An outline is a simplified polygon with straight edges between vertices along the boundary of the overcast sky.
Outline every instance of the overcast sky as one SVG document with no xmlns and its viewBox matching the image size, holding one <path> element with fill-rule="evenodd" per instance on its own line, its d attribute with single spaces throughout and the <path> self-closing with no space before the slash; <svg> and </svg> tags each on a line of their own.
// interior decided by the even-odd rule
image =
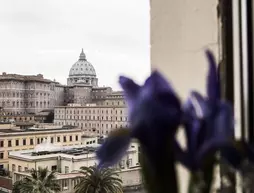
<svg viewBox="0 0 254 193">
<path fill-rule="evenodd" d="M 0 72 L 24 74 L 43 74 L 45 78 L 54 79 L 65 84 L 71 66 L 77 61 L 82 48 L 84 48 L 88 61 L 92 63 L 95 68 L 101 86 L 106 85 L 118 89 L 117 77 L 121 74 L 128 75 L 139 82 L 143 81 L 150 71 L 149 50 L 149 0 L 39 0 L 0 0 Z"/>
</svg>

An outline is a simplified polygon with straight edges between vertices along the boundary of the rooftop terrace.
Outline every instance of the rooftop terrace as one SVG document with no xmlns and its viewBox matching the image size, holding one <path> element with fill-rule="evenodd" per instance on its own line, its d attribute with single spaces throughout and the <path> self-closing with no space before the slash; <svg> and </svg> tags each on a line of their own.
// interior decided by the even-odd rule
<svg viewBox="0 0 254 193">
<path fill-rule="evenodd" d="M 12 158 L 30 160 L 50 159 L 59 157 L 69 159 L 73 159 L 77 160 L 82 159 L 94 158 L 97 156 L 95 155 L 97 148 L 101 145 L 97 143 L 86 145 L 63 146 L 62 146 L 55 144 L 53 144 L 48 141 L 45 142 L 37 145 L 34 149 L 17 151 L 13 151 L 9 153 L 9 158 Z M 129 148 L 128 151 L 129 152 L 137 151 L 138 150 L 136 146 L 132 144 Z"/>
<path fill-rule="evenodd" d="M 8 129 L 0 129 L 0 134 L 3 133 L 15 133 L 19 132 L 17 133 L 33 132 L 48 131 L 54 131 L 69 130 L 77 129 L 78 128 L 65 127 L 62 127 L 58 128 L 48 128 L 50 129 L 45 128 L 41 129 L 43 128 L 36 128 L 20 129 L 12 129 L 14 128 Z"/>
<path fill-rule="evenodd" d="M 31 160 L 50 159 L 59 157 L 69 159 L 74 159 L 78 160 L 80 159 L 95 158 L 95 152 L 97 148 L 99 145 L 98 144 L 94 144 L 88 147 L 87 145 L 66 146 L 63 147 L 52 144 L 46 144 L 48 143 L 44 144 L 40 144 L 35 147 L 35 149 L 31 150 L 13 151 L 9 153 L 9 158 L 21 159 L 21 160 L 25 159 L 26 160 Z"/>
<path fill-rule="evenodd" d="M 81 130 L 82 129 L 75 127 L 72 126 L 68 127 L 63 127 L 55 128 L 57 127 L 41 128 L 37 128 L 33 127 L 22 129 L 18 127 L 4 127 L 0 128 L 0 136 L 9 136 L 26 135 L 40 134 L 55 133 L 61 133 L 76 132 L 80 132 Z"/>
<path fill-rule="evenodd" d="M 62 149 L 50 151 L 46 151 L 34 152 L 36 151 L 29 153 L 31 156 L 51 155 L 49 154 L 63 154 L 76 156 L 83 155 L 91 153 L 95 153 L 95 152 L 97 148 L 98 147 L 75 147 L 77 148 L 67 149 Z"/>
</svg>

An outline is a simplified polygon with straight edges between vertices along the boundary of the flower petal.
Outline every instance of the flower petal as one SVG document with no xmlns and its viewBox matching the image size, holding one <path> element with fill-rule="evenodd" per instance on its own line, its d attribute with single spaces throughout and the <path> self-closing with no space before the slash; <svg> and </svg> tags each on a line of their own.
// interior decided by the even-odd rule
<svg viewBox="0 0 254 193">
<path fill-rule="evenodd" d="M 135 105 L 136 98 L 137 98 L 141 87 L 138 85 L 132 80 L 126 77 L 122 76 L 119 77 L 119 82 L 124 91 L 125 99 L 128 105 L 129 111 L 129 115 L 132 112 L 133 108 Z"/>
<path fill-rule="evenodd" d="M 131 98 L 136 97 L 139 91 L 140 87 L 139 85 L 135 83 L 132 79 L 122 76 L 119 77 L 119 82 L 124 91 L 127 96 Z"/>
<path fill-rule="evenodd" d="M 228 103 L 224 102 L 220 102 L 220 105 L 219 105 L 217 114 L 214 121 L 214 134 L 222 137 L 223 136 L 227 138 L 230 137 L 234 138 L 234 118 L 232 106 Z"/>
<path fill-rule="evenodd" d="M 147 144 L 153 144 L 151 143 L 157 144 L 158 140 L 161 141 L 161 136 L 165 137 L 164 136 L 169 133 L 174 133 L 176 129 L 180 123 L 181 117 L 181 106 L 180 101 L 176 95 L 174 91 L 165 78 L 161 76 L 159 72 L 155 71 L 146 81 L 143 87 L 141 87 L 139 95 L 136 99 L 135 106 L 131 112 L 129 116 L 130 124 L 133 129 L 133 135 L 141 141 Z"/>
<path fill-rule="evenodd" d="M 216 152 L 220 150 L 229 150 L 232 152 L 230 153 L 235 152 L 233 148 L 232 147 L 232 140 L 230 139 L 226 139 L 222 137 L 217 137 L 219 138 L 212 138 L 206 141 L 205 142 L 200 148 L 195 157 L 196 161 L 194 162 L 200 167 L 201 167 L 209 160 L 214 158 Z M 235 155 L 237 158 L 237 155 L 233 154 L 231 155 Z"/>
<path fill-rule="evenodd" d="M 200 120 L 194 119 L 194 120 L 190 122 L 186 122 L 184 127 L 186 132 L 187 138 L 187 145 L 188 151 L 190 155 L 194 155 L 198 150 L 199 149 L 199 145 L 203 142 L 204 138 L 203 133 L 201 130 L 202 128 L 202 122 Z"/>
<path fill-rule="evenodd" d="M 183 112 L 184 110 L 185 114 L 190 116 L 194 118 L 194 117 L 199 119 L 203 119 L 209 115 L 210 115 L 210 112 L 207 101 L 204 99 L 202 95 L 195 91 L 192 91 L 190 95 L 190 96 L 187 101 L 184 105 L 183 108 Z"/>
<path fill-rule="evenodd" d="M 170 114 L 174 114 L 180 110 L 181 109 L 181 105 L 180 101 L 173 88 L 168 82 L 158 71 L 154 71 L 151 75 L 146 81 L 141 90 L 139 97 L 139 105 L 142 106 L 148 106 L 149 109 L 153 109 L 153 110 L 157 109 L 162 112 L 159 114 L 165 114 L 166 110 L 171 112 Z M 154 114 L 156 112 L 153 112 L 153 116 Z M 169 116 L 169 114 L 168 114 L 165 116 Z"/>
<path fill-rule="evenodd" d="M 172 93 L 176 95 L 176 94 L 173 88 L 169 83 L 165 77 L 160 73 L 157 71 L 153 71 L 149 78 L 145 81 L 144 88 L 148 92 L 152 94 L 153 93 L 164 92 L 162 93 L 168 92 Z"/>
<path fill-rule="evenodd" d="M 220 85 L 219 74 L 217 72 L 217 67 L 216 63 L 215 58 L 211 51 L 207 50 L 206 53 L 207 58 L 209 63 L 209 69 L 207 77 L 207 95 L 210 101 L 214 102 L 220 99 Z"/>
<path fill-rule="evenodd" d="M 96 153 L 99 160 L 99 166 L 102 167 L 106 167 L 111 166 L 117 163 L 125 153 L 129 146 L 131 138 L 130 137 L 130 129 L 117 129 L 119 130 L 114 130 L 108 137 Z"/>
</svg>

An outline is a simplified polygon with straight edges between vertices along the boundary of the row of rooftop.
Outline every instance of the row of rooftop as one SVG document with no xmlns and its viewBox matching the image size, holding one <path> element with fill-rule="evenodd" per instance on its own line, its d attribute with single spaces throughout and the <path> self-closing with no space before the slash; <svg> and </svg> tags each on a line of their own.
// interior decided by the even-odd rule
<svg viewBox="0 0 254 193">
<path fill-rule="evenodd" d="M 14 80 L 25 81 L 23 82 L 28 81 L 36 81 L 48 83 L 55 82 L 53 83 L 59 84 L 58 82 L 47 79 L 44 78 L 42 74 L 32 75 L 28 75 L 12 74 L 8 74 L 5 72 L 3 72 L 1 76 L 0 74 L 0 80 Z"/>
<path fill-rule="evenodd" d="M 38 82 L 49 83 L 53 83 L 56 85 L 54 86 L 67 87 L 73 87 L 69 85 L 65 85 L 61 84 L 55 80 L 46 79 L 42 74 L 32 75 L 26 75 L 14 74 L 3 72 L 1 76 L 0 74 L 0 81 L 8 81 L 12 80 L 15 81 L 30 82 L 30 83 L 34 81 Z M 93 91 L 99 90 L 103 90 L 108 89 L 111 91 L 112 91 L 112 88 L 107 86 L 102 86 L 98 87 L 93 87 Z M 114 95 L 122 95 L 122 91 L 115 91 L 111 93 Z M 78 86 L 82 87 L 84 86 L 78 84 L 74 86 L 80 87 Z"/>
</svg>

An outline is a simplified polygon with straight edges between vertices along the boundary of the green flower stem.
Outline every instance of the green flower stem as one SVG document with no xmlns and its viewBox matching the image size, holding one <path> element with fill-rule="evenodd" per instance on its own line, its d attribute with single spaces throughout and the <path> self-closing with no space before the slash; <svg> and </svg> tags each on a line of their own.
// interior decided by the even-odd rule
<svg viewBox="0 0 254 193">
<path fill-rule="evenodd" d="M 171 148 L 166 150 L 169 150 L 164 153 L 160 159 L 160 157 L 156 157 L 156 164 L 152 164 L 151 161 L 146 155 L 142 150 L 141 152 L 141 157 L 140 155 L 141 160 L 142 172 L 144 180 L 144 183 L 147 193 L 178 193 L 178 186 L 177 182 L 176 173 L 175 162 L 172 149 Z"/>
<path fill-rule="evenodd" d="M 215 161 L 212 159 L 209 164 L 208 164 L 203 168 L 202 173 L 191 173 L 188 190 L 188 193 L 210 193 L 212 188 L 214 171 Z"/>
</svg>

